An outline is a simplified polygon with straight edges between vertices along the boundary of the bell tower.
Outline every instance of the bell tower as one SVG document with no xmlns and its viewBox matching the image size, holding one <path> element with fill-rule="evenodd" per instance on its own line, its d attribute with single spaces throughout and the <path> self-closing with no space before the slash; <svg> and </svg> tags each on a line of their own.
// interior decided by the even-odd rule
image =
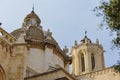
<svg viewBox="0 0 120 80">
<path fill-rule="evenodd" d="M 77 41 L 75 41 L 74 45 L 71 50 L 72 60 L 72 74 L 77 75 L 85 74 L 88 73 L 104 69 L 105 68 L 104 59 L 104 53 L 103 55 L 104 51 L 102 45 L 100 45 L 98 40 L 97 38 L 96 43 L 92 43 L 92 41 L 85 35 L 86 36 L 82 39 L 80 44 L 77 43 Z"/>
</svg>

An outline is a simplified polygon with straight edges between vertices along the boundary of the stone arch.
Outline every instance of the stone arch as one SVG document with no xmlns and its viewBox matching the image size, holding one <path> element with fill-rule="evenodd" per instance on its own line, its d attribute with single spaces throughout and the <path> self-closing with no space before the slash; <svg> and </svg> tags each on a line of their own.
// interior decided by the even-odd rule
<svg viewBox="0 0 120 80">
<path fill-rule="evenodd" d="M 94 70 L 95 66 L 95 58 L 94 53 L 91 53 L 91 62 L 92 70 Z"/>
<path fill-rule="evenodd" d="M 0 32 L 0 36 L 1 38 L 3 34 L 1 33 L 3 32 Z"/>
<path fill-rule="evenodd" d="M 5 72 L 1 65 L 0 66 L 0 80 L 6 80 Z"/>
<path fill-rule="evenodd" d="M 79 57 L 79 64 L 80 72 L 85 72 L 85 53 L 84 52 L 80 50 L 78 55 Z"/>
<path fill-rule="evenodd" d="M 81 55 L 81 60 L 82 72 L 86 71 L 85 70 L 85 57 L 83 53 Z"/>
</svg>

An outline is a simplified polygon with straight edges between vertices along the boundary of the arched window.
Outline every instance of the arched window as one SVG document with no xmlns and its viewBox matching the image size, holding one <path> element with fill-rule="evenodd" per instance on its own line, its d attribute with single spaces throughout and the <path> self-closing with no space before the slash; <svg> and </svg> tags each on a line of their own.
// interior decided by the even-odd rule
<svg viewBox="0 0 120 80">
<path fill-rule="evenodd" d="M 84 56 L 85 55 L 81 54 L 81 60 L 82 72 L 86 71 L 85 70 L 85 63 Z"/>
<path fill-rule="evenodd" d="M 94 70 L 95 66 L 95 60 L 93 52 L 91 55 L 91 60 L 92 66 L 92 70 Z"/>
</svg>

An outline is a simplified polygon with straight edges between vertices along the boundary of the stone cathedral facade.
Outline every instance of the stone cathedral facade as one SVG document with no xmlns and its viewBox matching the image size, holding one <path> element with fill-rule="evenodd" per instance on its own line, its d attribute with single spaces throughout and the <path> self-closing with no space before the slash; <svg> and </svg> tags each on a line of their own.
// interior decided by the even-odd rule
<svg viewBox="0 0 120 80">
<path fill-rule="evenodd" d="M 74 46 L 72 46 L 70 53 L 70 55 L 67 55 L 68 51 L 67 47 L 63 48 L 65 49 L 61 49 L 59 45 L 55 39 L 53 38 L 52 33 L 49 29 L 46 31 L 42 29 L 41 22 L 40 18 L 36 14 L 33 9 L 24 19 L 22 26 L 18 29 L 13 31 L 14 32 L 9 33 L 2 28 L 2 26 L 0 26 L 0 80 L 120 80 L 120 74 L 116 72 L 115 71 L 113 67 L 106 68 L 105 66 L 104 59 L 104 50 L 102 46 L 97 39 L 95 43 L 92 42 L 87 36 L 86 34 L 79 44 L 77 41 L 75 41 Z M 72 63 L 72 71 L 70 74 L 69 70 L 69 67 Z"/>
</svg>

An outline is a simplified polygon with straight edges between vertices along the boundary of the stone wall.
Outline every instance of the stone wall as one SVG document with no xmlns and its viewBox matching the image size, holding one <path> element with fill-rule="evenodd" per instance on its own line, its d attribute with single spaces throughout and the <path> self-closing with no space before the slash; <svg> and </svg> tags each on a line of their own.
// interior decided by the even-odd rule
<svg viewBox="0 0 120 80">
<path fill-rule="evenodd" d="M 58 65 L 62 67 L 63 69 L 64 67 L 64 63 L 62 59 L 60 58 L 55 54 L 54 54 L 52 49 L 47 48 L 44 50 L 37 48 L 30 48 L 27 59 L 27 67 L 29 67 L 38 73 L 42 73 L 47 71 L 51 65 L 51 67 L 56 67 L 57 64 L 60 64 Z"/>
<path fill-rule="evenodd" d="M 16 43 L 16 38 L 15 38 L 0 27 L 0 35 L 1 33 L 0 38 L 0 69 L 1 67 L 0 75 L 2 75 L 1 79 L 0 80 L 23 80 L 25 76 L 24 77 L 25 73 L 26 57 L 28 52 L 27 51 L 27 47 L 26 43 Z M 4 74 L 3 72 L 4 70 Z M 4 77 L 5 75 L 5 79 Z"/>
</svg>

